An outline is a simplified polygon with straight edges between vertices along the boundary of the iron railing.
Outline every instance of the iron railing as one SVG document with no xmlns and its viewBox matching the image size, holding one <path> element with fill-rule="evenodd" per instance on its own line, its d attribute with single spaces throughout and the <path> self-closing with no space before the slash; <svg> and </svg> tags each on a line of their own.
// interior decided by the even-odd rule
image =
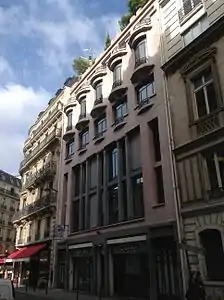
<svg viewBox="0 0 224 300">
<path fill-rule="evenodd" d="M 28 154 L 20 164 L 20 169 L 21 169 L 29 162 L 33 159 L 38 152 L 43 150 L 44 147 L 52 142 L 55 138 L 60 137 L 61 133 L 61 129 L 57 129 L 54 131 L 45 138 L 30 154 Z"/>
<path fill-rule="evenodd" d="M 26 181 L 24 185 L 26 189 L 34 185 L 39 181 L 46 178 L 47 176 L 51 176 L 55 175 L 56 169 L 56 163 L 53 161 L 46 163 L 42 168 L 35 173 L 29 176 Z"/>
<path fill-rule="evenodd" d="M 56 194 L 52 192 L 49 193 L 49 194 L 42 197 L 37 200 L 31 204 L 26 206 L 21 210 L 15 213 L 12 219 L 13 222 L 17 221 L 23 218 L 25 218 L 33 214 L 37 213 L 42 210 L 50 207 L 51 206 L 55 206 L 56 204 Z"/>
<path fill-rule="evenodd" d="M 202 5 L 202 0 L 184 0 L 183 2 L 183 6 L 181 8 L 178 12 L 179 17 L 179 21 L 182 22 L 191 12 L 192 11 L 198 6 Z"/>
</svg>

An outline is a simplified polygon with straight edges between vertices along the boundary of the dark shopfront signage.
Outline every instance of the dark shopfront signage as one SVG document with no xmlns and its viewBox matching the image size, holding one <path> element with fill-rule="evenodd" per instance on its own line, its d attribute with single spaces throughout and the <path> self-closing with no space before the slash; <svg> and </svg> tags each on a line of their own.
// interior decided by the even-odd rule
<svg viewBox="0 0 224 300">
<path fill-rule="evenodd" d="M 138 243 L 132 243 L 120 244 L 114 245 L 112 246 L 112 250 L 113 254 L 129 254 L 146 253 L 147 251 L 147 246 L 145 242 L 142 242 Z"/>
<path fill-rule="evenodd" d="M 74 257 L 87 257 L 92 255 L 93 253 L 93 249 L 91 248 L 79 248 L 81 249 L 76 249 L 71 251 L 71 256 Z"/>
</svg>

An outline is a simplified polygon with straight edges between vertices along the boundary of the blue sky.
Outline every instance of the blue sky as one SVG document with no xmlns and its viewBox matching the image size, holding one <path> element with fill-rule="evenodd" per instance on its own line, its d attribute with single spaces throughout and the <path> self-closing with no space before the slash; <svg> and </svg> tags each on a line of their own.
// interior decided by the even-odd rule
<svg viewBox="0 0 224 300">
<path fill-rule="evenodd" d="M 88 55 L 83 50 L 92 46 L 95 55 L 99 54 L 104 46 L 105 35 L 108 31 L 112 38 L 118 33 L 118 21 L 121 15 L 127 11 L 127 0 L 10 0 L 0 0 L 0 145 L 0 168 L 17 175 L 19 162 L 22 158 L 22 151 L 23 143 L 26 138 L 29 127 L 34 122 L 39 111 L 46 106 L 47 102 L 62 85 L 66 78 L 72 75 L 72 58 L 82 55 Z"/>
</svg>

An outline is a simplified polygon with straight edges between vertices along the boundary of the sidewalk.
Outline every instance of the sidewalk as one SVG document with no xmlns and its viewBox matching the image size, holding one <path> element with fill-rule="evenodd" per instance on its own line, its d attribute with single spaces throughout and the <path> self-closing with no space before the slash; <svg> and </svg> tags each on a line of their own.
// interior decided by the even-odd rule
<svg viewBox="0 0 224 300">
<path fill-rule="evenodd" d="M 59 289 L 49 289 L 47 294 L 46 295 L 45 290 L 40 289 L 36 289 L 35 291 L 31 288 L 30 287 L 26 293 L 26 289 L 23 287 L 22 287 L 20 288 L 15 289 L 16 292 L 23 293 L 31 296 L 33 295 L 41 297 L 44 299 L 46 298 L 46 300 L 50 299 L 55 300 L 72 300 L 76 299 L 77 295 L 76 292 L 67 292 L 63 290 Z M 99 296 L 97 296 L 85 294 L 80 293 L 78 297 L 79 300 L 98 300 L 99 298 Z M 109 300 L 109 298 L 103 298 L 102 296 L 101 300 Z"/>
</svg>

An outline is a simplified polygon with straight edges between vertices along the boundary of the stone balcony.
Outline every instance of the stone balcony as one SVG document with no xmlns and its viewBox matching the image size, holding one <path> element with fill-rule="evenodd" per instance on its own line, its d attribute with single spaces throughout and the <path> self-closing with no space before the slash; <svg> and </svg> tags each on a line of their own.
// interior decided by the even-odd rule
<svg viewBox="0 0 224 300">
<path fill-rule="evenodd" d="M 90 83 L 94 88 L 96 83 L 99 79 L 100 78 L 106 75 L 107 74 L 107 70 L 105 65 L 100 65 L 102 66 L 97 67 L 94 71 L 90 81 Z"/>
<path fill-rule="evenodd" d="M 138 39 L 138 38 L 142 32 L 144 33 L 149 30 L 150 30 L 152 26 L 151 23 L 151 18 L 149 17 L 143 19 L 134 26 L 131 32 L 129 40 L 129 44 L 131 48 L 133 48 L 135 47 L 135 43 Z"/>
<path fill-rule="evenodd" d="M 108 61 L 108 66 L 110 70 L 113 70 L 114 65 L 117 61 L 119 59 L 123 56 L 127 54 L 127 47 L 125 42 L 122 42 L 120 43 L 112 50 L 111 55 Z"/>
</svg>

